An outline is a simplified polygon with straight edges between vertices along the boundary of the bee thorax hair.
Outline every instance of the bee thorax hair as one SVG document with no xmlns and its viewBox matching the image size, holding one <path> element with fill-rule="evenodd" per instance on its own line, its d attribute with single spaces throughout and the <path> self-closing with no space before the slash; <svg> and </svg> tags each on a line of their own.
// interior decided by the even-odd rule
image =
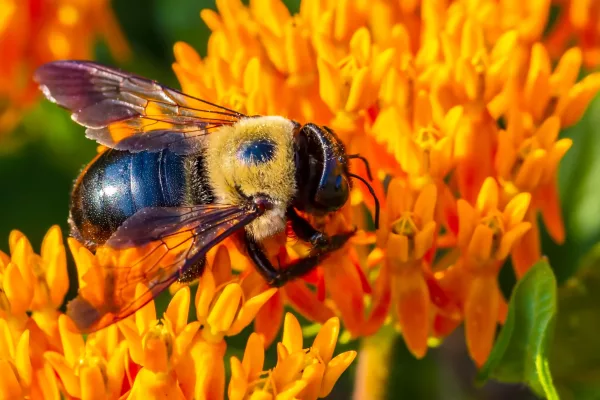
<svg viewBox="0 0 600 400">
<path fill-rule="evenodd" d="M 206 169 L 211 187 L 218 203 L 237 205 L 257 195 L 268 196 L 275 206 L 247 227 L 256 239 L 268 236 L 285 228 L 285 211 L 291 202 L 296 192 L 294 152 L 294 122 L 278 116 L 244 118 L 232 126 L 225 126 L 207 136 L 208 142 L 206 148 Z"/>
<path fill-rule="evenodd" d="M 255 220 L 246 227 L 246 231 L 257 241 L 261 241 L 271 236 L 281 232 L 286 228 L 286 214 L 287 206 L 280 204 L 275 204 L 273 208 L 265 212 L 266 213 Z"/>
</svg>

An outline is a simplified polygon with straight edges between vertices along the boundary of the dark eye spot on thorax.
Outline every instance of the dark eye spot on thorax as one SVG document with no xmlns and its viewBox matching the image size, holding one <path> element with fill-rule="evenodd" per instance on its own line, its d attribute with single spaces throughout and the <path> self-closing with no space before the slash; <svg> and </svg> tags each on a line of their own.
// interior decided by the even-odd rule
<svg viewBox="0 0 600 400">
<path fill-rule="evenodd" d="M 240 160 L 247 164 L 258 164 L 268 162 L 274 157 L 275 151 L 275 145 L 270 139 L 257 139 L 259 140 L 250 141 L 243 143 L 238 150 L 237 155 Z"/>
</svg>

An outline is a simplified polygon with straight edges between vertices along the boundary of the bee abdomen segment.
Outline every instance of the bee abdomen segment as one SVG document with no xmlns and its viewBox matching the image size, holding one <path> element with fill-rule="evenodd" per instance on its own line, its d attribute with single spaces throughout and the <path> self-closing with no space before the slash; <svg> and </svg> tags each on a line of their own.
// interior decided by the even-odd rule
<svg viewBox="0 0 600 400">
<path fill-rule="evenodd" d="M 103 244 L 119 227 L 128 218 L 141 209 L 148 207 L 174 207 L 184 205 L 189 199 L 188 188 L 192 180 L 186 166 L 186 157 L 167 150 L 156 152 L 141 152 L 133 153 L 115 150 L 108 150 L 97 157 L 82 173 L 76 182 L 71 198 L 71 208 L 70 212 L 73 231 L 89 249 Z"/>
</svg>

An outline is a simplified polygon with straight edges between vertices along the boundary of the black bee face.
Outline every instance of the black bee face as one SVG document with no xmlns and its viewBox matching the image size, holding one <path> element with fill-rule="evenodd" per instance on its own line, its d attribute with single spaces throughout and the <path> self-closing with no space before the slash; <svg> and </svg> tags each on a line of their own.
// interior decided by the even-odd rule
<svg viewBox="0 0 600 400">
<path fill-rule="evenodd" d="M 332 131 L 325 127 L 320 127 L 314 124 L 306 124 L 300 130 L 296 138 L 296 179 L 298 186 L 298 194 L 294 205 L 299 209 L 312 213 L 321 214 L 335 211 L 341 208 L 349 199 L 350 183 L 348 172 L 348 159 L 343 145 L 337 136 Z"/>
</svg>

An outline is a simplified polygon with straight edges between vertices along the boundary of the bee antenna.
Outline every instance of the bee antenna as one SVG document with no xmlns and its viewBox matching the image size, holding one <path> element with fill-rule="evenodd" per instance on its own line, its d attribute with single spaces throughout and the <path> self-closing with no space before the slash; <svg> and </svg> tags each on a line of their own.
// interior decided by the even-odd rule
<svg viewBox="0 0 600 400">
<path fill-rule="evenodd" d="M 372 186 L 369 184 L 370 183 L 360 176 L 355 174 L 350 173 L 347 175 L 358 180 L 365 184 L 367 187 L 374 200 L 375 204 L 375 216 L 374 221 L 375 225 L 375 229 L 378 229 L 379 227 L 380 204 Z"/>
<path fill-rule="evenodd" d="M 353 154 L 346 157 L 349 159 L 360 159 L 365 164 L 367 175 L 370 181 L 374 181 L 373 180 L 369 164 L 368 160 L 363 156 L 362 156 L 359 154 Z"/>
</svg>

